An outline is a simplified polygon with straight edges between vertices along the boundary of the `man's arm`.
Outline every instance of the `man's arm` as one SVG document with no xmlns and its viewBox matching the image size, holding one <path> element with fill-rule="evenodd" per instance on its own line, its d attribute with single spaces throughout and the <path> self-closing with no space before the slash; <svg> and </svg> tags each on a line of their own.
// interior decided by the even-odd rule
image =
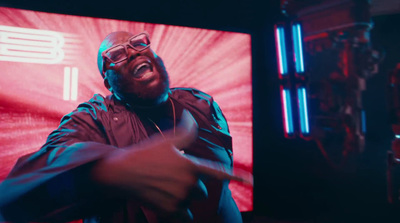
<svg viewBox="0 0 400 223">
<path fill-rule="evenodd" d="M 101 125 L 98 115 L 98 110 L 95 103 L 88 102 L 82 104 L 74 111 L 68 115 L 64 116 L 59 127 L 49 135 L 46 143 L 38 152 L 21 157 L 13 169 L 8 176 L 0 186 L 0 210 L 6 220 L 19 220 L 23 221 L 32 220 L 39 220 L 44 217 L 48 216 L 65 209 L 81 206 L 91 200 L 91 196 L 95 196 L 95 189 L 91 180 L 88 174 L 92 166 L 97 160 L 116 149 L 117 148 L 107 145 L 105 134 L 99 126 Z"/>
<path fill-rule="evenodd" d="M 220 179 L 242 179 L 232 175 L 224 170 L 218 170 L 218 165 L 214 167 L 209 163 L 204 165 L 200 162 L 193 162 L 182 155 L 175 147 L 184 147 L 194 139 L 196 126 L 194 121 L 187 116 L 177 129 L 178 134 L 164 138 L 158 135 L 142 143 L 125 148 L 119 149 L 105 144 L 105 138 L 96 122 L 96 114 L 90 104 L 84 104 L 82 109 L 90 109 L 79 115 L 73 114 L 65 117 L 60 127 L 49 136 L 49 140 L 37 153 L 20 159 L 13 170 L 0 187 L 1 192 L 0 206 L 3 217 L 9 221 L 68 221 L 100 213 L 112 205 L 111 201 L 120 198 L 135 200 L 164 214 L 179 213 L 183 216 L 189 216 L 186 208 L 187 200 L 194 196 L 191 192 L 197 188 L 197 194 L 206 193 L 197 187 L 198 175 L 205 174 Z"/>
</svg>

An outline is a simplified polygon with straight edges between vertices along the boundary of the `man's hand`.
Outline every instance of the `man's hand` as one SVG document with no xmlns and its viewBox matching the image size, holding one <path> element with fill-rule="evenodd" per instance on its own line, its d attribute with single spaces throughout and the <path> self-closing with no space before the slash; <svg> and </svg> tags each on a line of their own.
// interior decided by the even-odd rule
<svg viewBox="0 0 400 223">
<path fill-rule="evenodd" d="M 93 170 L 93 174 L 95 179 L 104 185 L 109 186 L 119 194 L 125 197 L 130 196 L 137 199 L 162 213 L 171 214 L 185 215 L 189 218 L 190 214 L 187 209 L 188 202 L 195 197 L 203 197 L 207 196 L 207 192 L 204 186 L 199 179 L 199 175 L 203 175 L 220 180 L 236 180 L 244 182 L 250 182 L 251 180 L 232 174 L 232 171 L 224 168 L 219 163 L 186 156 L 177 149 L 187 146 L 196 138 L 197 130 L 197 125 L 192 116 L 185 110 L 182 115 L 182 121 L 177 127 L 175 136 L 172 131 L 165 132 L 164 135 L 157 135 L 139 144 L 134 145 L 128 148 L 117 150 L 98 163 Z"/>
</svg>

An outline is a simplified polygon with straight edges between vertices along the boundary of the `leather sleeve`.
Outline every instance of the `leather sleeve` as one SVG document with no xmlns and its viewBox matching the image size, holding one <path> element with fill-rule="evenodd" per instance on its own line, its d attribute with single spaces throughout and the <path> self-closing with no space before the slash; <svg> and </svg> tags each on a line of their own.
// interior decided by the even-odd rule
<svg viewBox="0 0 400 223">
<path fill-rule="evenodd" d="M 6 221 L 65 221 L 80 218 L 91 212 L 88 203 L 93 201 L 96 196 L 96 189 L 90 178 L 90 170 L 93 163 L 116 148 L 106 144 L 107 140 L 103 128 L 101 116 L 102 110 L 107 109 L 102 105 L 92 101 L 79 105 L 77 109 L 62 118 L 60 126 L 50 134 L 46 142 L 39 151 L 24 156 L 20 158 L 8 176 L 0 186 L 0 211 Z"/>
</svg>

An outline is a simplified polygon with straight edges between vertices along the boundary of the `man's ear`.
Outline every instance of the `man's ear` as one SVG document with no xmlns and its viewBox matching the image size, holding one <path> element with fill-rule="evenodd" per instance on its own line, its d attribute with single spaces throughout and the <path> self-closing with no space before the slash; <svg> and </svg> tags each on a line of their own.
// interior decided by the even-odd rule
<svg viewBox="0 0 400 223">
<path fill-rule="evenodd" d="M 111 86 L 110 85 L 108 81 L 108 78 L 106 77 L 104 77 L 104 81 L 103 82 L 105 87 L 111 92 L 112 92 Z"/>
</svg>

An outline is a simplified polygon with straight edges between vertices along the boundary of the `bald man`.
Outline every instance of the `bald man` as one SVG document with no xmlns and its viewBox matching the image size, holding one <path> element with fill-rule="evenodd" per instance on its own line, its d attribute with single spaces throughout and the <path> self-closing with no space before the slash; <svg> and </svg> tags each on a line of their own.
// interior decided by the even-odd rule
<svg viewBox="0 0 400 223">
<path fill-rule="evenodd" d="M 245 181 L 232 173 L 232 143 L 227 123 L 219 107 L 212 97 L 196 89 L 182 88 L 170 89 L 168 73 L 161 59 L 150 47 L 150 39 L 147 33 L 132 34 L 127 32 L 115 32 L 108 35 L 101 44 L 98 53 L 98 67 L 105 86 L 112 94 L 106 97 L 97 94 L 87 102 L 80 104 L 77 109 L 63 117 L 59 127 L 50 134 L 46 142 L 38 152 L 21 157 L 7 178 L 0 186 L 0 212 L 6 221 L 67 221 L 82 219 L 86 222 L 215 222 L 238 223 L 242 222 L 241 216 L 228 187 L 229 180 Z"/>
</svg>

